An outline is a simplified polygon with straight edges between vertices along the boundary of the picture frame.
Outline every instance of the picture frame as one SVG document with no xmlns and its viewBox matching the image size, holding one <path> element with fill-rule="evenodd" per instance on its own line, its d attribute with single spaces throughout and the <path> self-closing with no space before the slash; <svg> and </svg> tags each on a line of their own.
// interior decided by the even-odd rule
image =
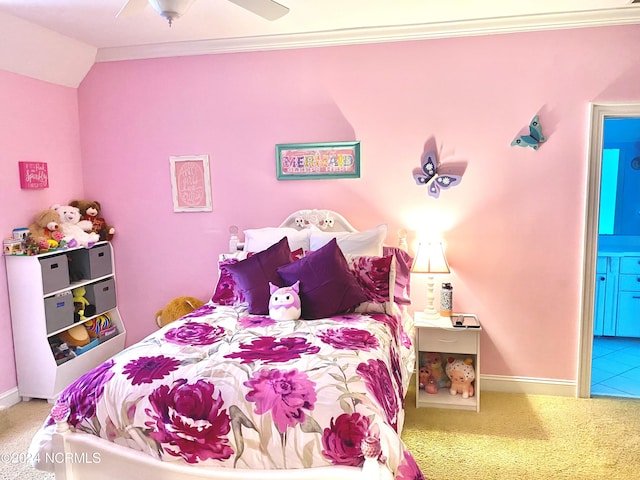
<svg viewBox="0 0 640 480">
<path fill-rule="evenodd" d="M 170 156 L 170 175 L 171 181 L 174 212 L 195 212 L 212 211 L 212 199 L 209 160 L 209 155 L 188 155 L 184 156 Z"/>
<path fill-rule="evenodd" d="M 348 142 L 298 143 L 276 144 L 276 175 L 278 180 L 334 179 L 339 178 L 360 178 L 360 142 L 356 141 Z"/>
</svg>

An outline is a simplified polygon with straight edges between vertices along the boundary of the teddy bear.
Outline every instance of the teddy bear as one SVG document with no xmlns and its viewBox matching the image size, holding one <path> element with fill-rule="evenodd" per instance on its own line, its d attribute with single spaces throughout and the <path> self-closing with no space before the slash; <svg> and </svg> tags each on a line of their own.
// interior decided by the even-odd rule
<svg viewBox="0 0 640 480">
<path fill-rule="evenodd" d="M 296 320 L 300 318 L 301 314 L 301 304 L 299 294 L 299 281 L 296 281 L 292 286 L 279 287 L 269 282 L 270 293 L 269 310 L 269 317 L 275 320 Z"/>
<path fill-rule="evenodd" d="M 59 228 L 60 219 L 59 214 L 54 210 L 49 209 L 39 212 L 34 218 L 34 222 L 28 228 L 28 235 L 25 240 L 25 244 L 29 253 L 37 254 L 38 253 L 43 253 L 60 246 L 60 243 L 64 237 Z"/>
<path fill-rule="evenodd" d="M 81 220 L 89 220 L 92 224 L 92 232 L 99 234 L 101 241 L 111 241 L 115 233 L 115 228 L 107 224 L 104 218 L 100 217 L 101 205 L 98 201 L 84 200 L 73 200 L 68 204 L 79 209 L 81 216 Z"/>
<path fill-rule="evenodd" d="M 80 245 L 80 246 L 89 247 L 99 241 L 99 234 L 92 232 L 93 225 L 87 220 L 81 220 L 79 208 L 68 205 L 64 205 L 54 204 L 51 208 L 57 212 L 60 218 L 60 229 L 64 235 L 69 246 Z"/>
<path fill-rule="evenodd" d="M 450 386 L 449 380 L 444 370 L 443 363 L 443 359 L 441 354 L 437 352 L 425 352 L 425 364 L 429 366 L 431 371 L 432 376 L 437 388 L 445 388 Z"/>
<path fill-rule="evenodd" d="M 156 323 L 159 329 L 170 323 L 190 313 L 196 309 L 204 305 L 202 301 L 196 298 L 188 296 L 183 296 L 172 299 L 161 311 L 160 309 L 156 314 Z"/>
<path fill-rule="evenodd" d="M 475 378 L 475 372 L 472 359 L 468 358 L 463 359 L 459 358 L 449 357 L 447 360 L 446 369 L 446 373 L 449 377 L 451 381 L 450 392 L 451 395 L 461 394 L 464 399 L 474 396 L 474 391 L 473 382 Z"/>
</svg>

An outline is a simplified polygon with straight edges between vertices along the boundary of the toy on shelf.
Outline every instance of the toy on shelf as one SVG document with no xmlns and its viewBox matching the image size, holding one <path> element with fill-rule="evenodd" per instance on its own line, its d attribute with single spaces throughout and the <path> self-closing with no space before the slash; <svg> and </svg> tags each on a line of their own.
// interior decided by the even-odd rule
<svg viewBox="0 0 640 480">
<path fill-rule="evenodd" d="M 69 246 L 74 246 L 79 245 L 85 247 L 90 247 L 101 239 L 98 234 L 92 232 L 93 226 L 90 221 L 85 220 L 81 220 L 79 208 L 68 205 L 56 205 L 50 207 L 57 212 L 60 218 L 60 228 Z"/>
<path fill-rule="evenodd" d="M 95 318 L 88 321 L 84 324 L 91 338 L 99 338 L 103 332 L 113 327 L 112 326 L 111 317 L 107 314 L 103 314 L 98 316 Z"/>
<path fill-rule="evenodd" d="M 156 313 L 156 323 L 159 329 L 181 317 L 190 313 L 205 304 L 202 301 L 196 298 L 188 296 L 181 296 L 183 297 L 178 297 L 172 300 L 161 310 Z"/>
<path fill-rule="evenodd" d="M 24 240 L 25 249 L 27 254 L 33 255 L 46 252 L 64 246 L 64 235 L 60 229 L 60 216 L 54 209 L 48 209 L 40 212 L 34 217 L 34 221 L 28 228 L 28 233 Z"/>
<path fill-rule="evenodd" d="M 84 200 L 73 200 L 68 204 L 79 209 L 81 216 L 81 220 L 89 221 L 92 225 L 92 232 L 97 233 L 101 241 L 111 241 L 115 233 L 115 228 L 107 223 L 100 215 L 101 211 L 101 205 L 98 201 Z"/>
<path fill-rule="evenodd" d="M 87 330 L 83 324 L 78 324 L 66 330 L 59 335 L 61 339 L 71 347 L 81 347 L 85 346 L 90 342 L 90 338 Z"/>
<path fill-rule="evenodd" d="M 443 365 L 443 360 L 442 355 L 438 352 L 422 352 L 423 357 L 420 365 L 428 366 L 430 370 L 434 382 L 437 388 L 446 388 L 450 386 L 450 382 L 449 379 L 445 373 Z"/>
<path fill-rule="evenodd" d="M 431 394 L 435 394 L 438 392 L 438 388 L 432 374 L 431 369 L 429 365 L 425 365 L 419 369 L 419 388 L 423 388 L 427 393 Z"/>
<path fill-rule="evenodd" d="M 475 379 L 475 370 L 473 366 L 473 360 L 470 358 L 460 358 L 450 357 L 447 359 L 446 372 L 451 381 L 450 392 L 451 395 L 461 394 L 464 399 L 474 396 L 473 382 Z"/>
<path fill-rule="evenodd" d="M 96 311 L 96 307 L 89 302 L 85 297 L 86 293 L 86 289 L 83 285 L 72 290 L 74 307 L 74 322 L 84 321 L 88 317 L 95 315 Z"/>
</svg>

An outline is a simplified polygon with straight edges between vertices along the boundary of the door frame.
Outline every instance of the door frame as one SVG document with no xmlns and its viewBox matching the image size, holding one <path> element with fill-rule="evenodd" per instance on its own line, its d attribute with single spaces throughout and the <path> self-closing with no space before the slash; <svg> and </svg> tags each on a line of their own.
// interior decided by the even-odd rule
<svg viewBox="0 0 640 480">
<path fill-rule="evenodd" d="M 600 200 L 600 188 L 602 172 L 602 164 L 604 121 L 606 117 L 622 118 L 627 117 L 640 117 L 640 102 L 613 102 L 609 103 L 590 103 L 589 145 L 587 164 L 586 209 L 585 214 L 584 247 L 582 291 L 577 394 L 581 398 L 590 398 L 591 377 L 596 281 L 596 271 Z"/>
</svg>

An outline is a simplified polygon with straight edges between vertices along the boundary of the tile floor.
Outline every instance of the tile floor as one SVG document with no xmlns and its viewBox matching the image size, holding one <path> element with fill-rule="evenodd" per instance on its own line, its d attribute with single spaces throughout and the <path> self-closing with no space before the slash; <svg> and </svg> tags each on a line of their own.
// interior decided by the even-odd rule
<svg viewBox="0 0 640 480">
<path fill-rule="evenodd" d="M 592 375 L 591 396 L 612 396 L 634 398 L 640 398 L 640 338 L 594 337 L 592 359 Z"/>
</svg>

